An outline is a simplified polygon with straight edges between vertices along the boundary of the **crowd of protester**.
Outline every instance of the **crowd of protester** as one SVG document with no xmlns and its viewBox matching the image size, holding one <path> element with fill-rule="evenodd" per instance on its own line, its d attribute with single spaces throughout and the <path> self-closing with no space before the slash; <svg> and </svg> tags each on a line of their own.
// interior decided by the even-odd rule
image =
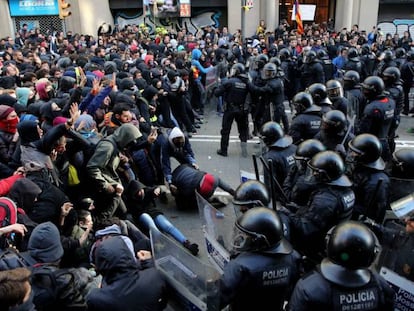
<svg viewBox="0 0 414 311">
<path fill-rule="evenodd" d="M 0 203 L 13 206 L 17 213 L 14 221 L 3 222 L 0 232 L 3 250 L 11 245 L 23 254 L 28 267 L 49 267 L 55 278 L 61 270 L 77 279 L 76 290 L 70 290 L 68 282 L 62 281 L 59 297 L 45 298 L 45 289 L 37 283 L 27 284 L 40 271 L 18 268 L 6 277 L 0 274 L 0 292 L 11 297 L 4 303 L 13 308 L 45 310 L 61 307 L 95 310 L 165 309 L 168 298 L 166 282 L 151 263 L 150 230 L 159 230 L 172 236 L 194 255 L 198 254 L 198 247 L 167 219 L 157 204 L 166 197 L 167 188 L 177 198 L 177 208 L 195 208 L 195 189 L 208 200 L 218 186 L 234 195 L 235 191 L 222 180 L 200 169 L 190 140 L 200 127 L 206 110 L 215 110 L 217 117 L 223 116 L 222 144 L 217 154 L 227 157 L 228 137 L 234 117 L 238 123 L 243 157 L 247 157 L 246 140 L 260 135 L 268 149 L 265 158 L 273 160 L 279 188 L 274 199 L 289 207 L 280 212 L 291 227 L 293 247 L 313 260 L 321 260 L 324 249 L 324 238 L 329 229 L 343 220 L 352 219 L 372 224 L 382 223 L 390 203 L 392 164 L 396 158 L 395 139 L 401 115 L 414 113 L 409 100 L 414 74 L 414 44 L 408 31 L 401 37 L 397 34 L 385 34 L 375 27 L 370 31 L 360 30 L 357 24 L 350 29 L 335 30 L 332 23 L 306 25 L 303 35 L 283 20 L 276 29 L 268 29 L 262 20 L 254 35 L 243 38 L 240 30 L 232 35 L 225 26 L 220 29 L 208 26 L 193 35 L 184 29 L 170 31 L 158 26 L 153 32 L 145 25 L 116 26 L 112 32 L 99 31 L 97 36 L 52 31 L 46 34 L 25 25 L 13 36 L 0 39 L 0 193 Z M 320 175 L 311 182 L 304 177 L 308 161 Z M 230 94 L 232 88 L 244 89 L 239 104 Z M 285 115 L 286 100 L 295 114 L 291 120 Z M 292 282 L 282 298 L 287 301 L 295 286 Z M 299 154 L 309 145 L 315 154 Z M 271 185 L 272 176 L 265 172 L 266 185 Z M 226 297 L 222 305 L 233 304 L 232 297 Z M 292 305 L 300 305 L 297 290 Z M 15 284 L 7 291 L 4 286 L 5 281 Z M 172 166 L 171 157 L 179 162 L 178 169 Z M 254 123 L 254 130 L 249 133 L 248 120 Z M 239 302 L 233 310 L 244 310 Z M 322 184 L 318 194 L 315 186 Z"/>
</svg>

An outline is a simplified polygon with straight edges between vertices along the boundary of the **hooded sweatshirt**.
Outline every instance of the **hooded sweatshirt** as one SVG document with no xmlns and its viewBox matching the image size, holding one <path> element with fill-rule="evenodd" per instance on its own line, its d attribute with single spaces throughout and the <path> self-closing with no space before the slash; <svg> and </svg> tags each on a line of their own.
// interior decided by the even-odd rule
<svg viewBox="0 0 414 311">
<path fill-rule="evenodd" d="M 40 263 L 52 263 L 56 262 L 61 259 L 64 253 L 60 238 L 60 234 L 58 228 L 51 222 L 46 222 L 40 224 L 36 226 L 31 235 L 28 244 L 28 251 L 30 255 Z"/>
<path fill-rule="evenodd" d="M 192 66 L 193 76 L 194 80 L 201 81 L 201 77 L 200 73 L 207 74 L 210 70 L 214 69 L 212 68 L 214 67 L 204 68 L 199 61 L 202 54 L 202 52 L 198 49 L 193 49 L 192 54 L 191 64 Z"/>
</svg>

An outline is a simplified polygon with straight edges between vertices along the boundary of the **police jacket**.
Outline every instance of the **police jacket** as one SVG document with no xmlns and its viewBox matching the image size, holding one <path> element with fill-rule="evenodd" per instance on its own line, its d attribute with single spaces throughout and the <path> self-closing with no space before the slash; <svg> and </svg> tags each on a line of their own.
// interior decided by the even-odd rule
<svg viewBox="0 0 414 311">
<path fill-rule="evenodd" d="M 343 70 L 347 71 L 352 70 L 358 72 L 361 76 L 363 73 L 363 64 L 358 58 L 356 59 L 348 59 L 345 64 L 343 68 Z"/>
<path fill-rule="evenodd" d="M 286 177 L 282 187 L 285 194 L 290 202 L 298 205 L 299 206 L 305 206 L 312 192 L 316 189 L 317 185 L 316 183 L 313 183 L 306 180 L 305 175 L 306 169 L 299 169 L 298 165 L 293 165 L 289 171 L 287 177 Z"/>
<path fill-rule="evenodd" d="M 403 88 L 401 84 L 402 83 L 396 83 L 388 87 L 386 87 L 386 91 L 388 92 L 390 96 L 395 102 L 395 116 L 398 117 L 402 111 L 404 106 L 404 95 Z"/>
<path fill-rule="evenodd" d="M 320 60 L 322 64 L 325 76 L 325 80 L 327 81 L 331 79 L 333 79 L 334 75 L 335 68 L 333 64 L 331 59 L 329 57 L 324 57 L 321 59 Z"/>
<path fill-rule="evenodd" d="M 376 63 L 376 58 L 375 54 L 371 53 L 370 54 L 364 55 L 360 57 L 361 62 L 363 63 L 363 67 L 362 65 L 363 71 L 361 77 L 361 81 L 362 81 L 367 77 L 373 75 L 375 69 Z"/>
<path fill-rule="evenodd" d="M 272 160 L 273 170 L 273 175 L 276 179 L 280 185 L 282 185 L 291 167 L 295 164 L 295 160 L 294 156 L 297 148 L 297 145 L 292 144 L 284 148 L 278 147 L 270 147 L 268 151 L 262 156 L 268 163 L 268 160 Z M 271 180 L 268 172 L 266 170 L 264 176 L 266 185 L 270 185 Z"/>
<path fill-rule="evenodd" d="M 337 110 L 338 110 L 344 113 L 345 116 L 348 115 L 348 110 L 349 100 L 345 97 L 340 96 L 340 97 L 331 98 L 332 104 L 332 109 Z"/>
<path fill-rule="evenodd" d="M 285 99 L 284 92 L 284 87 L 282 79 L 278 77 L 268 80 L 264 80 L 265 82 L 264 86 L 259 86 L 255 84 L 250 84 L 251 90 L 257 95 L 262 97 L 261 102 L 266 106 L 271 103 L 275 106 L 282 106 Z"/>
<path fill-rule="evenodd" d="M 302 88 L 306 88 L 315 83 L 320 83 L 325 84 L 325 75 L 324 70 L 322 65 L 318 60 L 317 62 L 309 63 L 305 63 L 301 68 L 302 78 L 301 76 Z"/>
<path fill-rule="evenodd" d="M 302 207 L 295 213 L 284 212 L 288 214 L 290 224 L 292 243 L 295 248 L 312 258 L 319 260 L 321 255 L 325 249 L 325 237 L 330 228 L 336 225 L 340 222 L 351 218 L 353 208 L 355 200 L 355 196 L 353 190 L 349 187 L 342 187 L 323 184 L 318 184 L 318 188 L 313 192 L 309 198 L 307 205 Z"/>
<path fill-rule="evenodd" d="M 364 215 L 380 223 L 382 223 L 387 208 L 389 208 L 390 180 L 389 176 L 384 171 L 372 169 L 358 164 L 353 171 L 352 177 L 353 183 L 353 189 L 355 193 L 355 202 L 353 215 L 356 220 L 358 215 Z M 376 185 L 380 185 L 378 189 Z"/>
<path fill-rule="evenodd" d="M 225 266 L 223 274 L 220 280 L 220 309 L 230 303 L 232 311 L 251 310 L 282 310 L 283 302 L 289 299 L 292 290 L 299 277 L 301 270 L 301 265 L 300 256 L 295 250 L 288 254 L 266 254 L 258 252 L 248 252 L 239 254 L 235 259 L 233 259 Z"/>
<path fill-rule="evenodd" d="M 215 90 L 214 95 L 218 97 L 222 95 L 225 102 L 227 105 L 227 109 L 237 109 L 244 110 L 244 105 L 246 101 L 246 98 L 249 92 L 248 82 L 248 78 L 240 75 L 236 77 L 232 77 L 224 82 Z"/>
<path fill-rule="evenodd" d="M 301 142 L 307 139 L 313 138 L 318 132 L 320 128 L 321 123 L 322 115 L 320 111 L 310 111 L 299 114 L 296 114 L 292 119 L 288 134 L 292 137 L 293 143 L 297 145 Z"/>
<path fill-rule="evenodd" d="M 316 310 L 321 311 L 354 310 L 394 310 L 394 290 L 387 284 L 385 280 L 376 273 L 371 270 L 371 280 L 364 286 L 353 288 L 337 285 L 325 279 L 321 272 L 316 270 L 301 278 L 296 285 L 288 306 L 288 310 L 297 311 L 305 311 Z"/>
<path fill-rule="evenodd" d="M 360 124 L 360 133 L 368 133 L 372 134 L 376 136 L 380 139 L 386 139 L 394 119 L 395 109 L 395 103 L 393 99 L 383 96 L 382 96 L 368 103 L 364 110 L 362 118 Z"/>
</svg>

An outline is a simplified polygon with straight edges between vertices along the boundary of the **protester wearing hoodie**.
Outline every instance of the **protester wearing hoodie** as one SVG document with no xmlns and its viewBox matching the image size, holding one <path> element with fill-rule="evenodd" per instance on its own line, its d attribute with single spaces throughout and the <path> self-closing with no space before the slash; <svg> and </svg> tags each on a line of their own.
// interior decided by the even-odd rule
<svg viewBox="0 0 414 311">
<path fill-rule="evenodd" d="M 121 214 L 119 216 L 124 217 L 126 212 L 126 207 L 121 197 L 124 187 L 117 171 L 122 162 L 126 163 L 127 159 L 124 155 L 120 154 L 123 150 L 136 142 L 142 135 L 136 126 L 126 122 L 116 129 L 114 133 L 98 143 L 96 147 L 95 151 L 86 166 L 87 173 L 91 183 L 94 187 L 96 207 L 94 213 L 98 220 L 102 220 L 113 216 L 117 212 Z"/>
<path fill-rule="evenodd" d="M 181 164 L 189 164 L 198 170 L 198 166 L 196 162 L 195 156 L 188 138 L 184 134 L 177 126 L 172 129 L 168 129 L 165 135 L 159 135 L 158 143 L 160 144 L 161 148 L 161 164 L 163 173 L 167 183 L 170 185 L 172 184 L 172 175 L 171 162 L 170 158 L 173 157 Z"/>
<path fill-rule="evenodd" d="M 0 105 L 0 162 L 6 164 L 10 161 L 11 157 L 15 151 L 18 138 L 17 130 L 17 126 L 19 119 L 13 107 L 5 105 Z"/>
<path fill-rule="evenodd" d="M 94 250 L 93 261 L 95 265 L 97 273 L 101 274 L 103 278 L 101 287 L 93 289 L 87 297 L 88 310 L 94 311 L 115 310 L 133 311 L 140 310 L 151 310 L 155 311 L 165 309 L 167 302 L 167 289 L 165 280 L 158 270 L 152 266 L 146 269 L 140 270 L 138 261 L 150 261 L 151 257 L 150 253 L 146 251 L 140 251 L 135 254 L 127 244 L 126 239 L 131 244 L 130 238 L 123 236 L 109 236 L 101 241 Z"/>
</svg>

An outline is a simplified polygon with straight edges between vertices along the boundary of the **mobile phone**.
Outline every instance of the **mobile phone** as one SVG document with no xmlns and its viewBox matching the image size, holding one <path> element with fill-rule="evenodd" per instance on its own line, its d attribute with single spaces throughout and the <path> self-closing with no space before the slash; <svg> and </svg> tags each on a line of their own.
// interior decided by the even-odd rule
<svg viewBox="0 0 414 311">
<path fill-rule="evenodd" d="M 81 74 L 79 68 L 80 67 L 75 67 L 76 80 L 76 84 L 78 84 L 79 86 L 81 78 Z"/>
</svg>

